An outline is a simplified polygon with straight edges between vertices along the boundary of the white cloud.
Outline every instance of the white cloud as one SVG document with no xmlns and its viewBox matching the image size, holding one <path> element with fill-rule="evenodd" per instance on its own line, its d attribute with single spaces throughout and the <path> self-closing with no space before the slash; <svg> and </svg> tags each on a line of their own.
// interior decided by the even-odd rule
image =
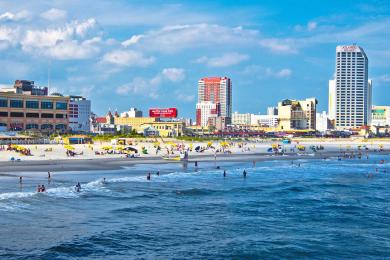
<svg viewBox="0 0 390 260">
<path fill-rule="evenodd" d="M 117 88 L 116 91 L 117 94 L 125 95 L 132 94 L 149 97 L 149 98 L 156 99 L 159 97 L 158 90 L 159 92 L 160 86 L 165 82 L 163 81 L 177 82 L 181 81 L 185 78 L 185 74 L 183 69 L 175 68 L 165 68 L 159 73 L 158 73 L 153 77 L 149 79 L 144 78 L 140 77 L 136 77 L 132 82 L 123 85 Z"/>
<path fill-rule="evenodd" d="M 83 41 L 84 42 L 79 43 L 75 40 L 71 41 L 67 41 L 61 42 L 56 45 L 48 50 L 51 57 L 61 60 L 76 59 L 83 59 L 88 58 L 99 52 L 99 47 L 95 44 L 100 42 L 100 37 L 95 37 L 95 38 Z"/>
<path fill-rule="evenodd" d="M 176 68 L 166 68 L 162 70 L 162 75 L 168 79 L 169 80 L 173 82 L 178 82 L 182 81 L 185 77 L 185 73 L 184 69 Z"/>
<path fill-rule="evenodd" d="M 98 53 L 100 49 L 99 45 L 101 41 L 100 37 L 95 36 L 89 39 L 85 39 L 86 34 L 93 29 L 96 24 L 96 20 L 92 18 L 82 22 L 74 21 L 62 27 L 55 28 L 51 28 L 44 30 L 27 30 L 20 43 L 24 51 L 29 52 L 35 55 L 43 55 L 58 59 L 83 59 L 91 57 L 94 54 Z"/>
<path fill-rule="evenodd" d="M 105 54 L 103 58 L 103 62 L 109 63 L 121 66 L 138 67 L 146 67 L 153 63 L 154 63 L 155 59 L 154 57 L 146 57 L 140 52 L 135 51 L 131 50 L 115 50 Z"/>
<path fill-rule="evenodd" d="M 292 75 L 292 70 L 290 69 L 282 69 L 278 71 L 273 71 L 272 69 L 268 68 L 266 70 L 266 74 L 273 77 L 282 78 L 286 78 Z"/>
<path fill-rule="evenodd" d="M 125 95 L 132 94 L 146 96 L 153 99 L 157 99 L 158 97 L 157 91 L 161 80 L 155 77 L 151 79 L 145 79 L 140 77 L 136 77 L 131 83 L 125 84 L 121 86 L 116 89 L 116 93 L 121 95 Z"/>
<path fill-rule="evenodd" d="M 62 20 L 66 18 L 67 16 L 67 12 L 64 10 L 53 8 L 44 12 L 40 15 L 41 17 L 47 20 L 53 21 L 58 20 Z"/>
<path fill-rule="evenodd" d="M 310 32 L 311 31 L 317 28 L 317 23 L 313 21 L 309 22 L 308 21 L 307 28 Z"/>
<path fill-rule="evenodd" d="M 234 53 L 227 53 L 219 57 L 217 57 L 209 58 L 205 56 L 199 58 L 194 62 L 199 63 L 203 63 L 210 67 L 226 67 L 238 64 L 244 61 L 249 59 L 249 56 L 244 54 Z"/>
<path fill-rule="evenodd" d="M 241 45 L 254 44 L 258 36 L 258 32 L 254 30 L 250 30 L 239 27 L 234 28 L 212 24 L 188 24 L 186 25 L 179 25 L 167 26 L 157 30 L 153 30 L 141 35 L 132 36 L 130 39 L 123 42 L 124 46 L 134 45 L 148 50 L 171 53 L 174 53 L 184 49 L 204 47 L 220 45 L 222 46 L 229 45 L 239 46 Z"/>
<path fill-rule="evenodd" d="M 273 39 L 264 39 L 259 41 L 260 46 L 270 49 L 272 52 L 282 54 L 292 54 L 297 53 L 297 49 L 293 46 L 292 42 L 288 40 L 279 39 L 275 38 L 271 38 Z"/>
<path fill-rule="evenodd" d="M 143 35 L 134 35 L 129 39 L 127 40 L 122 42 L 122 44 L 121 42 L 122 46 L 127 47 L 131 45 L 133 45 L 139 42 L 143 37 Z"/>
<path fill-rule="evenodd" d="M 19 30 L 17 29 L 4 26 L 0 26 L 0 49 L 4 49 L 9 47 L 10 46 L 15 44 L 18 40 L 19 34 Z"/>
<path fill-rule="evenodd" d="M 0 21 L 18 21 L 29 18 L 30 17 L 30 13 L 28 11 L 24 10 L 16 13 L 6 12 L 2 14 L 0 14 Z"/>
<path fill-rule="evenodd" d="M 288 68 L 284 68 L 279 70 L 272 69 L 268 67 L 266 68 L 263 67 L 258 65 L 252 65 L 245 67 L 240 73 L 240 74 L 247 75 L 256 75 L 257 78 L 264 78 L 268 77 L 281 78 L 287 78 L 293 74 L 292 70 Z"/>
<path fill-rule="evenodd" d="M 175 91 L 175 95 L 177 100 L 184 102 L 193 102 L 195 99 L 195 95 L 190 95 L 183 93 L 182 93 L 179 91 Z"/>
</svg>

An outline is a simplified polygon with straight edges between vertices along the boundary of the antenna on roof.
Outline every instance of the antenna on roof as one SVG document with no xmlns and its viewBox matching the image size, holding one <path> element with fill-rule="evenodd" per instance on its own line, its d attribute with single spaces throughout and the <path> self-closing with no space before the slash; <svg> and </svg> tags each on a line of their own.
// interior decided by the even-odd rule
<svg viewBox="0 0 390 260">
<path fill-rule="evenodd" d="M 50 88 L 50 72 L 51 64 L 51 60 L 49 60 L 48 69 L 48 84 L 47 82 L 48 88 Z"/>
</svg>

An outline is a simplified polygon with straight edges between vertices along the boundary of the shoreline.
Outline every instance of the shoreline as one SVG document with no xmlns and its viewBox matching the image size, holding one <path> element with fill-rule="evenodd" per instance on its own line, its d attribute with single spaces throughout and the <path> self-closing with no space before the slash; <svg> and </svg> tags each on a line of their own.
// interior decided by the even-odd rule
<svg viewBox="0 0 390 260">
<path fill-rule="evenodd" d="M 185 164 L 183 163 L 194 164 L 196 160 L 198 163 L 205 162 L 224 162 L 228 161 L 233 162 L 256 162 L 280 160 L 316 159 L 332 157 L 336 157 L 340 155 L 340 151 L 326 151 L 307 154 L 288 153 L 285 155 L 273 155 L 269 153 L 250 153 L 228 154 L 217 154 L 216 158 L 212 155 L 208 154 L 191 156 L 188 161 L 177 161 L 165 160 L 161 158 L 155 157 L 127 158 L 111 158 L 89 159 L 80 159 L 74 160 L 70 159 L 64 160 L 40 160 L 34 161 L 6 162 L 0 162 L 0 176 L 19 176 L 14 173 L 31 172 L 57 172 L 80 171 L 105 170 L 118 170 L 136 165 L 145 164 Z M 375 154 L 390 155 L 390 150 L 383 150 L 385 151 L 378 152 L 368 151 L 369 155 Z M 364 159 L 365 152 L 362 151 Z M 358 151 L 348 151 L 355 153 Z"/>
</svg>

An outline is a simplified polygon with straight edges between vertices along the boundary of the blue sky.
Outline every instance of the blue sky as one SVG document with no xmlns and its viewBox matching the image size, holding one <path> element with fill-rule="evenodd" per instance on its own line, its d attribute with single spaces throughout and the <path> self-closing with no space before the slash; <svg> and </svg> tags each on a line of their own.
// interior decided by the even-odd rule
<svg viewBox="0 0 390 260">
<path fill-rule="evenodd" d="M 150 107 L 178 107 L 180 116 L 194 117 L 198 79 L 207 76 L 229 76 L 233 82 L 233 110 L 241 112 L 265 113 L 267 106 L 276 105 L 280 99 L 315 97 L 319 100 L 319 110 L 327 110 L 328 80 L 333 77 L 336 45 L 355 43 L 363 47 L 369 59 L 369 76 L 373 81 L 373 104 L 390 105 L 390 3 L 386 1 L 291 1 L 181 1 L 98 1 L 94 0 L 28 1 L 0 1 L 0 85 L 11 85 L 15 79 L 30 79 L 42 86 L 46 85 L 49 63 L 51 70 L 50 90 L 67 94 L 81 94 L 91 99 L 93 111 L 100 115 L 105 114 L 108 109 L 124 111 L 130 107 L 136 107 L 145 111 Z"/>
</svg>

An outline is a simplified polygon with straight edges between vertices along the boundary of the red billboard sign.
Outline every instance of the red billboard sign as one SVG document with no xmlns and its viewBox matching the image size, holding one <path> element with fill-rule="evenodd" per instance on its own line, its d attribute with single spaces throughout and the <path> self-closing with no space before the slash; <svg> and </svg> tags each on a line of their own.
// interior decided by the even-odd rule
<svg viewBox="0 0 390 260">
<path fill-rule="evenodd" d="M 178 114 L 177 109 L 178 108 L 152 108 L 150 109 L 149 110 L 149 115 L 150 117 L 161 118 L 176 118 Z"/>
</svg>

